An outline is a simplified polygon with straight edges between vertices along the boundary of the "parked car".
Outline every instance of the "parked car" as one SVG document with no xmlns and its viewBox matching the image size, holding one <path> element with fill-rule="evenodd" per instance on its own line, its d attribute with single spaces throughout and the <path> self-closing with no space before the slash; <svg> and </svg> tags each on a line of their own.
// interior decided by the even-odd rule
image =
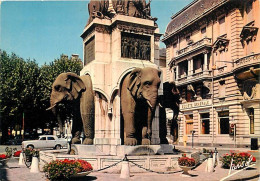
<svg viewBox="0 0 260 181">
<path fill-rule="evenodd" d="M 22 137 L 20 136 L 16 136 L 12 139 L 8 139 L 5 143 L 7 145 L 21 145 L 22 143 Z"/>
<path fill-rule="evenodd" d="M 38 140 L 34 140 L 24 141 L 22 143 L 22 148 L 49 148 L 60 149 L 64 147 L 67 147 L 67 140 L 66 140 L 63 138 L 59 139 L 57 136 L 51 135 L 42 135 L 41 137 L 40 135 Z"/>
</svg>

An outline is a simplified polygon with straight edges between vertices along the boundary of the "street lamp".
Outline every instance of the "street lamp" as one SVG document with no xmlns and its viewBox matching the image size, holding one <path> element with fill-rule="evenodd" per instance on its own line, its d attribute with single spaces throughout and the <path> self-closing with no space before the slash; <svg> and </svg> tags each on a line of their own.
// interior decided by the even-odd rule
<svg viewBox="0 0 260 181">
<path fill-rule="evenodd" d="M 193 130 L 191 131 L 192 135 L 192 149 L 193 147 L 193 140 L 195 132 L 195 130 Z"/>
</svg>

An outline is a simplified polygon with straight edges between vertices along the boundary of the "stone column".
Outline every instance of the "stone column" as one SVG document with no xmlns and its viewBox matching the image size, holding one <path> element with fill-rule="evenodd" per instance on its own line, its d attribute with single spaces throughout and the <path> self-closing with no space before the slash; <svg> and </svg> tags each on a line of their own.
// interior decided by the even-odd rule
<svg viewBox="0 0 260 181">
<path fill-rule="evenodd" d="M 188 61 L 188 76 L 191 75 L 191 63 L 190 59 L 186 60 Z"/>
<path fill-rule="evenodd" d="M 194 74 L 193 73 L 193 59 L 191 57 L 190 62 L 190 67 L 191 65 L 190 70 L 190 75 Z"/>
<path fill-rule="evenodd" d="M 179 65 L 177 63 L 176 68 L 176 80 L 175 78 L 176 82 L 179 78 Z"/>
<path fill-rule="evenodd" d="M 204 65 L 203 72 L 204 74 L 208 73 L 208 53 L 206 52 L 204 52 Z"/>
</svg>

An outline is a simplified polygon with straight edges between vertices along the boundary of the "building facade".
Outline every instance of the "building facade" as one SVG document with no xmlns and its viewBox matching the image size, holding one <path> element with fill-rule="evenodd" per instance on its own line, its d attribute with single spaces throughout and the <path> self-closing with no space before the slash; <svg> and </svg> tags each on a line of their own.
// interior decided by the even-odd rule
<svg viewBox="0 0 260 181">
<path fill-rule="evenodd" d="M 260 48 L 260 41 L 258 29 L 260 25 L 259 0 L 195 0 L 173 16 L 168 25 L 162 41 L 166 44 L 167 82 L 174 81 L 181 95 L 180 113 L 178 119 L 178 143 L 181 145 L 185 144 L 203 146 L 211 146 L 248 147 L 260 137 L 260 86 L 259 82 Z"/>
</svg>

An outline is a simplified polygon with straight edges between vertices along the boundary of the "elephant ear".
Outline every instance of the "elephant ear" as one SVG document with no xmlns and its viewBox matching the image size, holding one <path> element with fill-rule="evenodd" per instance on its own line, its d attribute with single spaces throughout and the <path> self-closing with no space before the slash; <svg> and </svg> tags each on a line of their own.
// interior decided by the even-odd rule
<svg viewBox="0 0 260 181">
<path fill-rule="evenodd" d="M 140 86 L 141 80 L 141 70 L 143 69 L 139 68 L 135 68 L 130 74 L 129 81 L 128 89 L 131 93 L 133 97 L 134 96 L 135 97 Z"/>
<path fill-rule="evenodd" d="M 69 72 L 68 74 L 67 72 L 67 76 L 65 80 L 66 82 L 66 87 L 69 91 L 70 90 L 71 95 L 76 99 L 77 98 L 79 93 L 85 91 L 86 88 L 82 80 L 79 76 L 74 73 Z"/>
</svg>

